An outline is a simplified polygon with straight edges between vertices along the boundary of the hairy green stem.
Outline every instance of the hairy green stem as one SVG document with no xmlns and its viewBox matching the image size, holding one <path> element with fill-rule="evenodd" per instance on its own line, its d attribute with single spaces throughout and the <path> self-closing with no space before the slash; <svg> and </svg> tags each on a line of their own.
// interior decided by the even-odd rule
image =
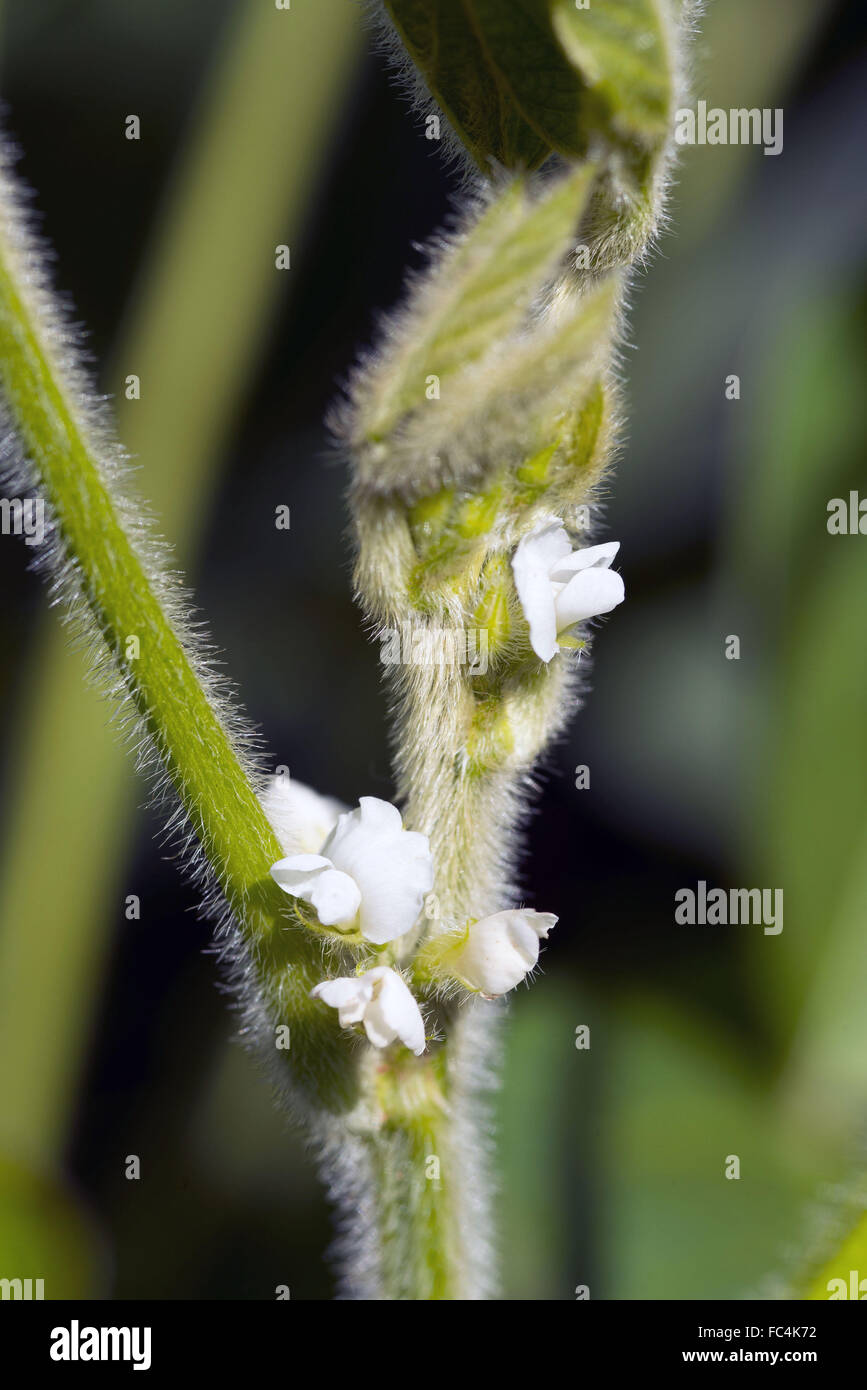
<svg viewBox="0 0 867 1390">
<path fill-rule="evenodd" d="M 225 699 L 184 631 L 183 618 L 142 523 L 140 504 L 124 494 L 113 446 L 79 376 L 59 358 L 62 330 L 40 281 L 40 273 L 7 186 L 3 237 L 0 241 L 0 386 L 22 460 L 17 481 L 36 488 L 49 506 L 57 584 L 70 600 L 74 618 L 86 618 L 104 641 L 141 735 L 154 748 L 231 914 L 240 942 L 229 950 L 235 973 L 246 975 L 247 1027 L 307 1112 L 315 1135 L 330 1150 L 359 1141 L 375 1182 L 363 1192 L 366 1215 L 355 1209 L 358 1177 L 337 1184 L 334 1193 L 344 1220 L 360 1228 L 348 1240 L 354 1265 L 373 1271 L 365 1286 L 373 1297 L 427 1299 L 470 1296 L 454 1194 L 460 1180 L 451 1146 L 452 1108 L 443 1049 L 424 1058 L 387 1060 L 342 1033 L 332 1012 L 310 998 L 310 988 L 327 974 L 319 938 L 304 927 L 268 872 L 283 851 L 259 803 L 252 772 L 226 718 Z M 428 1179 L 425 1166 L 436 1157 L 449 1177 Z M 288 1026 L 291 1046 L 276 1049 L 274 1032 Z M 355 1271 L 348 1270 L 347 1286 L 362 1287 Z"/>
<path fill-rule="evenodd" d="M 481 1072 L 490 1030 L 481 1027 L 476 1006 L 470 1005 L 444 1021 L 445 1041 L 420 1059 L 402 1053 L 391 1063 L 369 1058 L 362 1086 L 379 1121 L 363 1137 L 363 1155 L 369 1171 L 377 1222 L 377 1265 L 375 1278 L 361 1294 L 393 1300 L 478 1300 L 495 1296 L 498 1288 L 494 1246 L 491 1239 L 490 1182 L 487 1161 L 491 1141 L 488 1109 Z M 465 1065 L 464 1054 L 473 1058 L 474 1072 Z M 489 1004 L 487 1011 L 496 1016 L 499 1009 Z"/>
<path fill-rule="evenodd" d="M 138 464 L 152 509 L 171 536 L 184 565 L 193 557 L 207 517 L 208 484 L 231 442 L 233 423 L 259 354 L 281 286 L 292 291 L 293 278 L 276 272 L 267 249 L 280 242 L 299 244 L 317 178 L 321 140 L 286 141 L 286 129 L 316 131 L 331 139 L 342 106 L 338 98 L 358 58 L 360 27 L 340 0 L 327 0 L 290 18 L 247 0 L 230 22 L 180 156 L 108 378 L 115 392 L 121 433 Z M 0 866 L 0 1126 L 8 1150 L 56 1163 L 68 1130 L 94 1005 L 103 982 L 109 927 L 118 919 L 114 908 L 129 892 L 128 837 L 136 795 L 125 757 L 107 730 L 104 707 L 82 680 L 82 660 L 47 614 L 30 670 L 23 684 L 14 769 L 7 804 L 7 837 Z M 42 874 L 47 840 L 57 877 L 65 883 L 62 917 L 56 915 L 56 883 Z M 50 958 L 32 923 L 55 918 Z M 141 378 L 142 399 L 126 400 L 121 391 L 129 371 Z M 87 785 L 87 817 L 81 815 L 81 791 Z"/>
<path fill-rule="evenodd" d="M 382 1290 L 389 1299 L 420 1299 L 438 1301 L 456 1297 L 460 1284 L 460 1272 L 449 1256 L 454 1246 L 447 1180 L 442 1171 L 447 1167 L 447 1114 L 435 1062 L 430 1058 L 409 1074 L 405 1071 L 377 1089 L 389 1119 L 371 1141 L 371 1160 L 376 1179 L 380 1210 L 386 1219 L 380 1233 Z"/>
<path fill-rule="evenodd" d="M 100 456 L 106 445 L 79 383 L 65 375 L 57 359 L 59 329 L 47 303 L 27 302 L 36 267 L 22 258 L 18 241 L 24 231 L 9 220 L 0 250 L 0 385 L 19 442 L 51 510 L 61 554 L 72 567 L 71 580 L 121 673 L 126 691 L 159 756 L 249 950 L 273 1021 L 298 1026 L 293 1032 L 292 1071 L 303 1085 L 309 1077 L 304 1063 L 319 1054 L 314 1072 L 327 1080 L 322 1089 L 345 1102 L 350 1093 L 346 1047 L 309 998 L 309 990 L 320 977 L 318 950 L 293 921 L 284 897 L 269 876 L 269 865 L 280 856 L 280 846 L 266 819 L 240 757 L 194 667 L 195 658 L 166 615 L 141 543 L 133 540 L 128 501 L 124 517 L 111 493 L 111 461 Z"/>
<path fill-rule="evenodd" d="M 384 639 L 404 628 L 423 650 L 444 632 L 485 637 L 486 662 L 416 659 L 415 650 L 389 662 L 393 704 L 400 718 L 395 740 L 397 780 L 409 824 L 430 836 L 436 876 L 414 979 L 420 989 L 437 977 L 436 937 L 453 938 L 478 919 L 514 906 L 518 830 L 535 761 L 570 716 L 582 673 L 565 656 L 542 660 L 532 648 L 512 569 L 517 548 L 553 522 L 576 533 L 586 525 L 617 436 L 619 408 L 615 363 L 626 265 L 642 254 L 660 207 L 673 74 L 659 16 L 657 85 L 665 92 L 664 113 L 638 112 L 634 162 L 642 183 L 615 191 L 611 171 L 624 161 L 587 159 L 582 143 L 563 152 L 581 157 L 566 174 L 534 185 L 522 174 L 492 191 L 431 258 L 431 267 L 353 381 L 345 430 L 355 461 L 353 505 L 358 541 L 356 583 L 365 608 Z M 483 1169 L 490 1136 L 484 1110 L 496 1016 L 486 1002 L 440 1003 L 441 1026 L 448 1035 L 448 1078 L 468 1101 L 465 1121 L 454 1118 L 453 1152 L 460 1175 L 450 1203 L 456 1232 L 471 1231 L 463 1250 L 477 1287 L 490 1287 L 490 1177 Z M 444 9 L 419 21 L 417 58 L 429 47 L 437 80 L 441 43 L 459 12 Z M 435 1139 L 423 1128 L 415 1133 L 416 1168 Z M 402 960 L 409 965 L 420 938 L 402 942 Z M 424 1200 L 416 1194 L 414 1220 L 424 1227 Z M 481 1155 L 476 1181 L 469 1174 L 474 1153 Z M 584 647 L 587 638 L 566 638 L 563 644 Z"/>
</svg>

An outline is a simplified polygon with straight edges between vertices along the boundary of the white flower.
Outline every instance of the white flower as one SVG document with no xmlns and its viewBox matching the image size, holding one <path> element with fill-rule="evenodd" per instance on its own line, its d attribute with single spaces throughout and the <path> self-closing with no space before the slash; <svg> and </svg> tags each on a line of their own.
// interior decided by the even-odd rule
<svg viewBox="0 0 867 1390">
<path fill-rule="evenodd" d="M 320 983 L 311 992 L 312 996 L 337 1009 L 340 1025 L 345 1028 L 363 1022 L 368 1039 L 375 1047 L 384 1048 L 397 1039 L 418 1056 L 425 1051 L 424 1023 L 416 1000 L 400 975 L 390 967 L 376 967 L 355 978 L 342 977 Z"/>
<path fill-rule="evenodd" d="M 318 854 L 293 854 L 271 866 L 272 876 L 288 895 L 302 898 L 314 907 L 322 924 L 347 931 L 357 928 L 364 938 L 380 946 L 409 932 L 418 917 L 425 896 L 433 887 L 433 867 L 428 836 L 403 829 L 399 810 L 389 803 L 374 797 L 361 797 L 358 809 L 341 814 Z"/>
<path fill-rule="evenodd" d="M 277 775 L 271 778 L 261 798 L 262 807 L 286 855 L 318 852 L 337 822 L 339 815 L 350 808 L 338 800 L 321 795 L 305 784 L 285 775 Z"/>
<path fill-rule="evenodd" d="M 512 560 L 514 578 L 524 614 L 529 624 L 531 645 L 536 654 L 546 663 L 552 660 L 559 648 L 558 638 L 576 623 L 609 612 L 625 599 L 623 577 L 609 568 L 619 548 L 619 541 L 573 550 L 566 531 L 557 518 L 538 524 L 518 545 Z"/>
<path fill-rule="evenodd" d="M 450 962 L 451 969 L 468 987 L 489 996 L 501 995 L 513 989 L 538 963 L 539 943 L 558 922 L 556 915 L 521 909 L 503 911 L 479 920 L 469 927 L 466 941 Z"/>
</svg>

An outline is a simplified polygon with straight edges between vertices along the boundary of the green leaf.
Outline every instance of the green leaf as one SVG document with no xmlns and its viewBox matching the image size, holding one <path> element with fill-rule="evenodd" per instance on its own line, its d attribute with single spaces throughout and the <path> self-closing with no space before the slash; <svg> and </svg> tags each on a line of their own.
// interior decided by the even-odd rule
<svg viewBox="0 0 867 1390">
<path fill-rule="evenodd" d="M 531 332 L 517 336 L 489 355 L 476 371 L 456 382 L 449 400 L 448 430 L 440 438 L 428 433 L 428 442 L 438 460 L 459 476 L 466 477 L 469 459 L 512 461 L 516 467 L 555 438 L 562 415 L 579 407 L 609 354 L 620 287 L 620 276 L 612 275 L 583 293 L 567 292 L 559 309 Z"/>
<path fill-rule="evenodd" d="M 386 7 L 410 55 L 456 133 L 479 166 L 487 171 L 490 159 L 498 159 L 506 168 L 531 170 L 539 166 L 551 152 L 549 144 L 525 121 L 495 66 L 491 62 L 470 17 L 469 8 L 457 0 L 386 0 Z"/>
<path fill-rule="evenodd" d="M 442 400 L 412 414 L 389 441 L 386 457 L 375 466 L 377 488 L 395 488 L 409 501 L 449 484 L 468 488 L 493 487 L 500 468 L 516 469 L 558 437 L 564 417 L 580 408 L 604 367 L 611 349 L 621 282 L 616 273 L 581 294 L 569 289 L 555 313 L 549 309 L 541 323 L 498 344 L 485 358 L 454 377 Z"/>
<path fill-rule="evenodd" d="M 500 342 L 521 322 L 539 291 L 550 281 L 571 245 L 589 195 L 594 174 L 593 166 L 584 166 L 555 184 L 542 198 L 531 200 L 522 181 L 514 181 L 483 213 L 471 230 L 456 242 L 411 301 L 401 328 L 392 339 L 381 362 L 371 373 L 356 443 L 383 441 L 402 419 L 417 409 L 432 410 L 425 394 L 428 377 L 436 376 L 443 391 L 449 381 L 483 356 L 491 346 Z"/>
<path fill-rule="evenodd" d="M 592 4 L 588 10 L 577 10 L 571 0 L 535 0 L 534 8 L 547 8 L 551 14 L 553 27 L 567 57 L 580 76 L 586 92 L 580 137 L 600 128 L 614 139 L 654 149 L 667 138 L 671 113 L 672 75 L 663 9 L 658 0 L 608 0 L 603 4 Z M 577 152 L 558 144 L 562 152 Z"/>
<path fill-rule="evenodd" d="M 664 0 L 607 0 L 577 10 L 572 0 L 442 0 L 433 6 L 420 0 L 388 0 L 387 7 L 422 76 L 476 162 L 485 169 L 491 157 L 510 168 L 533 167 L 553 150 L 572 158 L 584 158 L 594 138 L 644 151 L 658 149 L 668 134 L 673 90 L 668 30 L 676 15 Z"/>
</svg>

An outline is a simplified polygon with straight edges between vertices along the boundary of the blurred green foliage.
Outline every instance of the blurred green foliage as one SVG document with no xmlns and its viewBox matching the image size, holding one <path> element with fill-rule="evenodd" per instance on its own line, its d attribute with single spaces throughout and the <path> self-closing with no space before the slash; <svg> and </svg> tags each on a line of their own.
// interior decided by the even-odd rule
<svg viewBox="0 0 867 1390">
<path fill-rule="evenodd" d="M 594 967 L 586 932 L 610 913 L 583 881 L 545 956 L 546 974 L 510 1005 L 504 1086 L 497 1106 L 502 1138 L 501 1206 L 506 1293 L 520 1299 L 571 1299 L 580 1283 L 595 1297 L 717 1298 L 749 1293 L 801 1240 L 805 1200 L 860 1161 L 854 1144 L 865 1119 L 867 844 L 864 638 L 867 597 L 858 538 L 827 535 L 826 500 L 859 486 L 858 453 L 865 435 L 863 270 L 845 249 L 847 206 L 823 221 L 803 191 L 848 150 L 840 112 L 813 92 L 813 143 L 800 158 L 787 106 L 786 152 L 774 161 L 749 146 L 685 151 L 673 196 L 673 231 L 639 291 L 627 362 L 631 437 L 611 493 L 609 522 L 627 557 L 644 549 L 646 581 L 599 639 L 592 693 L 561 759 L 566 768 L 593 752 L 594 808 L 600 823 L 645 842 L 651 856 L 676 843 L 685 883 L 723 869 L 729 882 L 783 886 L 787 925 L 778 938 L 745 927 L 721 946 L 675 957 L 651 934 L 649 906 L 608 880 L 611 923 L 633 918 L 619 976 Z M 17 810 L 7 801 L 6 880 L 0 956 L 0 1111 L 11 1157 L 0 1168 L 0 1274 L 45 1275 L 57 1291 L 181 1297 L 272 1297 L 277 1282 L 325 1295 L 323 1203 L 299 1142 L 284 1131 L 261 1077 L 212 1020 L 205 969 L 177 981 L 160 1005 L 155 1062 L 130 1097 L 115 1143 L 158 1133 L 160 1146 L 142 1185 L 125 1183 L 117 1154 L 91 1161 L 88 1201 L 99 1203 L 102 1235 L 52 1174 L 62 1168 L 106 968 L 105 957 L 126 880 L 127 773 L 73 659 L 55 641 L 38 656 L 22 702 L 29 720 L 6 731 L 18 757 Z M 294 241 L 346 92 L 352 43 L 285 79 L 277 53 L 233 50 L 221 65 L 163 219 L 112 378 L 145 353 L 143 381 L 168 394 L 122 407 L 122 429 L 137 450 L 170 535 L 192 556 L 214 500 L 216 470 L 266 330 L 268 298 L 234 273 L 254 241 Z M 294 716 L 321 739 L 321 791 L 334 791 L 335 769 L 385 795 L 384 772 L 368 750 L 371 703 L 360 676 L 376 655 L 350 646 L 355 627 L 337 534 L 340 479 L 303 460 L 314 450 L 299 431 L 279 452 L 295 456 L 295 493 L 311 523 L 292 537 L 308 584 L 301 603 L 286 579 L 266 594 L 256 631 L 226 596 L 239 584 L 228 565 L 220 589 L 236 674 L 252 667 L 267 632 L 269 678 L 279 687 L 281 650 L 309 644 L 308 686 L 295 696 Z M 699 93 L 721 105 L 786 105 L 829 7 L 804 0 L 709 5 L 696 60 Z M 142 51 L 165 62 L 166 86 L 183 84 L 210 9 L 155 8 Z M 240 197 L 222 195 L 245 172 L 253 117 L 270 133 L 254 142 L 281 178 L 267 188 L 257 170 Z M 388 184 L 388 147 L 364 150 L 367 196 L 409 197 Z M 364 284 L 365 220 L 332 246 Z M 65 56 L 48 43 L 40 80 L 49 85 L 64 62 L 95 63 L 80 37 Z M 90 35 L 134 23 L 124 6 L 91 8 Z M 10 5 L 12 41 L 23 47 L 38 8 Z M 119 110 L 133 100 L 90 69 L 94 91 Z M 722 518 L 713 537 L 701 534 L 709 491 Z M 724 661 L 723 638 L 741 633 L 742 661 Z M 727 373 L 740 373 L 742 400 L 724 402 Z M 355 6 L 328 0 L 340 32 Z M 315 724 L 323 690 L 335 692 L 322 729 Z M 572 852 L 591 879 L 597 866 L 580 843 Z M 590 1025 L 590 1052 L 574 1047 L 578 1025 Z M 742 1160 L 738 1182 L 723 1176 L 729 1154 Z M 262 78 L 251 85 L 243 64 L 262 62 Z"/>
<path fill-rule="evenodd" d="M 2 1278 L 44 1279 L 44 1297 L 55 1299 L 76 1299 L 107 1295 L 109 1288 L 109 1256 L 103 1238 L 83 1211 L 79 1198 L 62 1181 L 3 1157 L 0 1161 L 0 1254 L 2 1258 Z"/>
</svg>

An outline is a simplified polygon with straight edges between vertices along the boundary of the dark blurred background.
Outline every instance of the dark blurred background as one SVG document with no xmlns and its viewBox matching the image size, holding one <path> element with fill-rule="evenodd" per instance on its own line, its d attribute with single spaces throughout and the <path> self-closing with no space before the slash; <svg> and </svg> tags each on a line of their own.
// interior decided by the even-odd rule
<svg viewBox="0 0 867 1390">
<path fill-rule="evenodd" d="M 671 229 L 636 288 L 626 370 L 630 433 L 609 490 L 604 538 L 619 538 L 629 601 L 598 631 L 588 703 L 549 759 L 523 871 L 527 902 L 560 915 L 538 984 L 513 998 L 500 1118 L 503 1169 L 501 1204 L 506 1294 L 521 1299 L 569 1299 L 579 1283 L 601 1298 L 737 1298 L 798 1255 L 804 1204 L 862 1166 L 867 1092 L 867 880 L 865 539 L 827 534 L 827 501 L 867 487 L 865 468 L 864 146 L 867 135 L 863 5 L 817 0 L 712 0 L 695 50 L 695 95 L 712 105 L 784 108 L 784 153 L 773 159 L 754 146 L 687 149 L 671 197 Z M 367 641 L 352 602 L 343 473 L 322 422 L 339 383 L 451 205 L 456 181 L 362 32 L 353 0 L 300 0 L 281 14 L 266 0 L 117 4 L 115 0 L 9 0 L 0 7 L 0 93 L 57 262 L 57 282 L 70 296 L 148 495 L 180 551 L 201 608 L 276 766 L 344 801 L 392 792 L 377 647 Z M 329 1214 L 304 1148 L 272 1108 L 267 1086 L 239 1046 L 192 890 L 183 885 L 97 697 L 82 686 L 83 657 L 67 651 L 21 543 L 0 537 L 3 774 L 0 932 L 0 1240 L 54 1296 L 267 1299 L 284 1283 L 297 1299 L 330 1297 Z M 702 878 L 710 885 L 783 887 L 785 928 L 676 926 L 673 894 Z M 274 269 L 276 244 L 291 245 L 291 271 Z M 128 374 L 141 376 L 141 400 L 122 398 Z M 291 530 L 274 528 L 277 505 L 291 507 Z M 125 139 L 127 115 L 141 117 L 141 139 Z M 740 1156 L 741 1179 L 724 1178 L 727 1155 Z M 576 765 L 590 767 L 590 789 L 575 789 Z M 580 1024 L 590 1025 L 590 1051 L 573 1045 Z M 725 399 L 728 375 L 740 376 L 740 400 Z M 730 634 L 740 636 L 740 660 L 724 656 Z M 138 921 L 124 915 L 129 894 L 142 902 Z M 140 1180 L 125 1177 L 129 1155 L 141 1159 Z"/>
</svg>

